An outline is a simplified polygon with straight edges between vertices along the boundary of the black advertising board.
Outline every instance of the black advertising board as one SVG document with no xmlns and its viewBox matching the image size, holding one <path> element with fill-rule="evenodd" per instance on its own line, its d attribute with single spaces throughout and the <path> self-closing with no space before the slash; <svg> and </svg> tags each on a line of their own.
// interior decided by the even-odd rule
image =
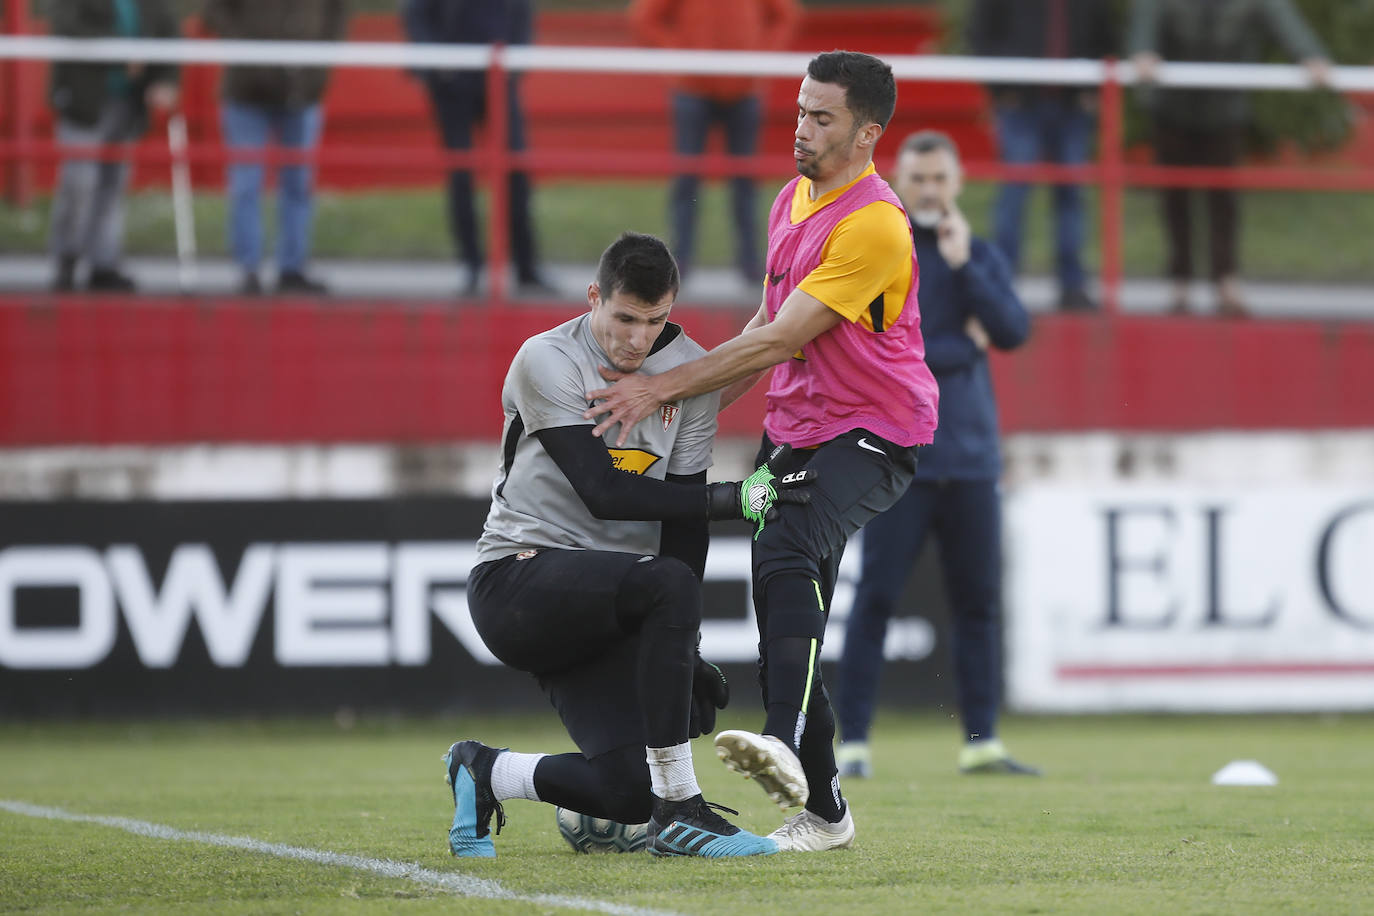
<svg viewBox="0 0 1374 916">
<path fill-rule="evenodd" d="M 334 711 L 340 708 L 417 711 L 537 709 L 546 703 L 529 676 L 503 668 L 483 647 L 468 617 L 464 586 L 487 507 L 484 500 L 430 497 L 368 500 L 0 502 L 0 714 L 13 716 Z M 750 606 L 747 535 L 721 525 L 713 541 L 704 596 L 703 654 L 725 667 L 740 699 L 753 699 L 756 634 Z M 889 645 L 910 660 L 889 662 L 883 676 L 883 701 L 903 705 L 949 704 L 952 694 L 943 644 L 943 603 L 928 555 L 909 582 L 906 608 L 920 604 L 931 620 L 909 617 L 896 621 Z M 856 556 L 846 561 L 827 642 L 827 658 L 838 647 Z"/>
</svg>

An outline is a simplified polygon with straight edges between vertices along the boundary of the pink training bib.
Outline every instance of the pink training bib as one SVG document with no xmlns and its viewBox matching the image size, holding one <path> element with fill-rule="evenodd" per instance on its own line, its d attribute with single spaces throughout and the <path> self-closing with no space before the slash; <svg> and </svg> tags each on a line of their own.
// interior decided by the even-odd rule
<svg viewBox="0 0 1374 916">
<path fill-rule="evenodd" d="M 912 281 L 901 313 L 891 325 L 874 331 L 847 319 L 802 347 L 802 359 L 793 358 L 774 367 L 766 401 L 764 428 L 772 442 L 803 448 L 818 445 L 860 427 L 902 446 L 931 443 L 937 423 L 938 386 L 924 359 L 917 294 L 919 271 L 913 248 L 911 261 Z M 776 198 L 769 217 L 767 265 L 771 278 L 764 297 L 770 321 L 795 287 L 820 264 L 825 242 L 842 219 L 871 203 L 883 201 L 902 207 L 887 183 L 873 173 L 860 180 L 830 204 L 795 225 L 790 222 L 790 207 L 798 177 L 788 184 Z"/>
</svg>

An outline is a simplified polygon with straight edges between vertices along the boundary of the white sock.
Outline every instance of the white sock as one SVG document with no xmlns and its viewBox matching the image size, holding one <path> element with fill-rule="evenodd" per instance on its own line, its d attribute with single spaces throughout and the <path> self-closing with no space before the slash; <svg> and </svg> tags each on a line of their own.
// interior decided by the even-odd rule
<svg viewBox="0 0 1374 916">
<path fill-rule="evenodd" d="M 651 774 L 651 787 L 654 795 L 667 801 L 682 801 L 701 794 L 695 775 L 690 744 L 685 742 L 677 745 L 663 748 L 648 747 L 646 758 Z"/>
<path fill-rule="evenodd" d="M 519 798 L 537 801 L 541 800 L 535 788 L 534 773 L 538 762 L 547 755 L 540 753 L 523 753 L 506 751 L 497 755 L 492 767 L 491 776 L 491 785 L 492 791 L 497 800 Z"/>
</svg>

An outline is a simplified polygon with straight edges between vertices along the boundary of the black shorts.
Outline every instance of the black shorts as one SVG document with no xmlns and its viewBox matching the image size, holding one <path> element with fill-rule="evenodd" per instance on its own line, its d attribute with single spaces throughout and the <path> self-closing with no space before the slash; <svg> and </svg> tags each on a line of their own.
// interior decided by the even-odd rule
<svg viewBox="0 0 1374 916">
<path fill-rule="evenodd" d="M 591 758 L 624 745 L 644 745 L 644 723 L 636 687 L 640 637 L 623 631 L 617 615 L 617 602 L 626 598 L 621 585 L 632 566 L 643 561 L 643 555 L 601 551 L 542 549 L 483 563 L 474 568 L 468 582 L 468 601 L 475 627 L 490 651 L 510 667 L 535 675 L 582 754 Z"/>
<path fill-rule="evenodd" d="M 849 538 L 875 516 L 891 507 L 904 494 L 916 472 L 918 446 L 901 447 L 868 431 L 857 429 L 840 435 L 816 448 L 793 450 L 788 466 L 777 470 L 780 475 L 805 467 L 817 470 L 819 478 L 808 487 L 812 498 L 806 506 L 779 505 L 779 520 L 767 524 L 763 533 L 753 541 L 753 574 L 756 600 L 764 591 L 763 585 L 770 576 L 785 572 L 801 573 L 813 578 L 823 590 L 825 607 L 828 612 L 842 553 Z M 758 463 L 765 461 L 775 446 L 765 434 L 762 439 Z"/>
</svg>

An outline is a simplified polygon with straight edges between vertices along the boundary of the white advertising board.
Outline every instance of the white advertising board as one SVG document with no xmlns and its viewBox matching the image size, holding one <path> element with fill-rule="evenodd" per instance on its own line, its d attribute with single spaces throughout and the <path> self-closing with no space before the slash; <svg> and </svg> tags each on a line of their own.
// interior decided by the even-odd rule
<svg viewBox="0 0 1374 916">
<path fill-rule="evenodd" d="M 1142 710 L 1223 711 L 1374 710 L 1374 488 L 1358 485 L 1297 485 L 1285 488 L 1096 482 L 1079 485 L 1027 482 L 1010 493 L 1005 503 L 1008 703 L 1015 709 L 1046 712 Z"/>
</svg>

